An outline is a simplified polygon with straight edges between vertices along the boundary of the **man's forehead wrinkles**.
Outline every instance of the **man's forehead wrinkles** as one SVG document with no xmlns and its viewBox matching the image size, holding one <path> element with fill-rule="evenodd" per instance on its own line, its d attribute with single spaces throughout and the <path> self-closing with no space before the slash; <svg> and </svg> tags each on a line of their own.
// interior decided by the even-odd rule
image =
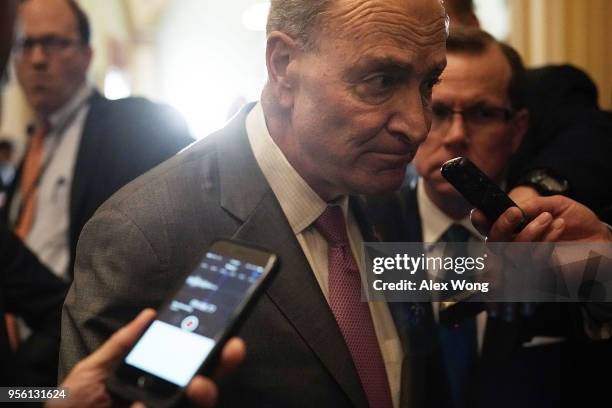
<svg viewBox="0 0 612 408">
<path fill-rule="evenodd" d="M 357 75 L 361 73 L 365 70 L 396 69 L 418 73 L 425 75 L 433 74 L 440 75 L 444 69 L 447 60 L 434 60 L 427 63 L 422 63 L 417 64 L 410 58 L 405 55 L 389 55 L 387 48 L 382 46 L 376 46 L 371 48 L 365 53 L 360 55 L 358 59 L 352 64 L 353 69 L 349 73 L 353 75 Z"/>
<path fill-rule="evenodd" d="M 401 47 L 412 47 L 416 46 L 421 47 L 430 46 L 439 43 L 443 46 L 445 35 L 439 24 L 432 24 L 426 27 L 416 27 L 413 25 L 406 26 L 379 21 L 379 22 L 372 21 L 362 25 L 359 30 L 355 30 L 352 34 L 351 40 L 362 41 L 371 39 L 376 40 L 388 40 Z"/>
<path fill-rule="evenodd" d="M 369 38 L 385 37 L 401 46 L 408 42 L 421 46 L 430 45 L 437 42 L 444 42 L 446 38 L 446 34 L 444 28 L 444 16 L 435 17 L 431 22 L 426 22 L 420 21 L 413 17 L 393 12 L 386 8 L 379 11 L 366 13 L 352 18 L 341 21 L 336 20 L 335 29 L 343 37 L 352 41 L 362 41 Z"/>
<path fill-rule="evenodd" d="M 445 27 L 445 16 L 443 12 L 433 16 L 427 16 L 430 21 L 424 20 L 425 16 L 416 14 L 423 14 L 422 12 L 413 13 L 405 7 L 376 1 L 365 1 L 356 6 L 351 9 L 344 7 L 334 10 L 330 10 L 328 14 L 330 23 L 334 22 L 332 26 L 347 32 L 360 27 L 365 24 L 389 24 L 414 30 L 415 31 L 425 30 L 427 32 L 436 31 Z"/>
</svg>

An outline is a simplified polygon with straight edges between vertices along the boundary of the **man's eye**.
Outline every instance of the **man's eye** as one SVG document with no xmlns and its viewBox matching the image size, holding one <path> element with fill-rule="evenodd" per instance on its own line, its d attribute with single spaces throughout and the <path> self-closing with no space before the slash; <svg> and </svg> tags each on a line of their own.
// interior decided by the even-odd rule
<svg viewBox="0 0 612 408">
<path fill-rule="evenodd" d="M 365 83 L 368 88 L 373 91 L 377 91 L 382 92 L 387 90 L 391 88 L 396 84 L 397 80 L 394 76 L 381 74 L 380 75 L 373 76 L 365 80 Z"/>
<path fill-rule="evenodd" d="M 492 108 L 482 107 L 478 107 L 480 108 L 475 109 L 474 115 L 480 118 L 481 119 L 495 119 L 499 116 L 499 112 L 496 109 Z"/>
<path fill-rule="evenodd" d="M 432 78 L 425 82 L 426 89 L 427 88 L 431 90 L 432 89 L 441 82 L 441 78 L 439 77 L 434 77 L 436 78 Z"/>
<path fill-rule="evenodd" d="M 430 104 L 433 92 L 433 87 L 440 82 L 440 78 L 436 77 L 423 82 L 421 85 L 421 93 L 423 100 L 424 105 L 427 106 Z"/>
<path fill-rule="evenodd" d="M 432 108 L 432 113 L 435 118 L 443 120 L 448 118 L 448 117 L 452 115 L 452 110 L 445 106 L 441 105 L 434 105 Z"/>
</svg>

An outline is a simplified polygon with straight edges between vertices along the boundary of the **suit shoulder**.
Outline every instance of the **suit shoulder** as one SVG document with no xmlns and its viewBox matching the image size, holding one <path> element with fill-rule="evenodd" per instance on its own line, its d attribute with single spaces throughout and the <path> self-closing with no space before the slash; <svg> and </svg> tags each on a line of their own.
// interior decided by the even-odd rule
<svg viewBox="0 0 612 408">
<path fill-rule="evenodd" d="M 124 134 L 128 132 L 134 137 L 145 136 L 149 139 L 153 137 L 161 137 L 166 140 L 168 137 L 177 138 L 185 145 L 194 140 L 189 134 L 186 122 L 180 113 L 174 108 L 169 105 L 154 102 L 142 97 L 129 97 L 116 100 L 111 100 L 104 98 L 96 98 L 92 103 L 90 110 L 91 119 L 95 122 L 103 122 L 112 129 L 113 133 Z"/>
<path fill-rule="evenodd" d="M 579 103 L 597 106 L 598 92 L 596 86 L 593 81 L 586 72 L 572 65 L 564 64 L 566 65 L 551 65 L 527 70 L 527 88 L 526 88 L 528 99 L 543 99 L 548 104 L 553 101 L 562 100 L 572 104 Z"/>
<path fill-rule="evenodd" d="M 131 208 L 133 203 L 143 200 L 150 200 L 160 193 L 160 189 L 172 190 L 178 197 L 192 189 L 199 184 L 210 186 L 216 181 L 217 148 L 214 142 L 203 140 L 193 144 L 174 156 L 135 179 L 122 188 L 100 207 L 100 210 L 112 208 Z M 198 184 L 189 184 L 193 182 Z"/>
</svg>

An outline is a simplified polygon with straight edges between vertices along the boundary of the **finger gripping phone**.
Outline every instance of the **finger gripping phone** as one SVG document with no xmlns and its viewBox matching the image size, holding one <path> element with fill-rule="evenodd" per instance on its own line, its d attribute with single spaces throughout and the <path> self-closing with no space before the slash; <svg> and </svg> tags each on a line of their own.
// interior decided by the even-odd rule
<svg viewBox="0 0 612 408">
<path fill-rule="evenodd" d="M 467 158 L 463 157 L 458 157 L 444 163 L 440 170 L 443 177 L 461 193 L 466 200 L 484 213 L 490 222 L 495 222 L 509 207 L 516 207 L 520 209 L 512 199 L 495 183 Z M 519 229 L 525 225 L 526 218 L 523 212 L 523 220 Z"/>
<path fill-rule="evenodd" d="M 181 282 L 180 288 L 160 307 L 156 318 L 127 353 L 107 383 L 110 392 L 124 400 L 144 402 L 148 407 L 163 407 L 174 406 L 180 402 L 185 388 L 197 373 L 208 373 L 215 365 L 222 347 L 245 318 L 248 312 L 276 271 L 277 256 L 267 251 L 241 242 L 223 239 L 215 241 L 198 263 Z"/>
</svg>

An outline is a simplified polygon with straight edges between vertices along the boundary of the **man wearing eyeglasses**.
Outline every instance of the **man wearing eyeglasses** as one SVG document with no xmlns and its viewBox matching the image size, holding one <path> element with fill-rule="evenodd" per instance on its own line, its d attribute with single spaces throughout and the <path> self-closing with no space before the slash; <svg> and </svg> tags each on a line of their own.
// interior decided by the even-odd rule
<svg viewBox="0 0 612 408">
<path fill-rule="evenodd" d="M 23 160 L 8 194 L 7 204 L 2 210 L 2 215 L 29 250 L 28 255 L 38 261 L 18 263 L 11 266 L 17 272 L 36 264 L 66 281 L 71 280 L 78 237 L 85 223 L 100 205 L 118 189 L 141 174 L 170 157 L 191 142 L 186 126 L 174 111 L 139 98 L 110 101 L 104 98 L 86 78 L 93 53 L 90 43 L 90 27 L 87 17 L 74 0 L 27 0 L 21 2 L 18 9 L 19 31 L 13 52 L 17 79 L 33 112 L 33 119 L 28 128 L 28 143 Z M 21 366 L 39 366 L 29 372 L 33 378 L 19 378 L 21 384 L 29 383 L 38 385 L 55 383 L 58 347 L 57 339 L 49 340 L 30 351 L 21 353 L 28 361 Z M 17 345 L 16 325 L 9 319 L 8 325 L 15 349 Z"/>
<path fill-rule="evenodd" d="M 447 66 L 441 77 L 441 83 L 433 89 L 431 105 L 432 117 L 430 133 L 415 155 L 414 164 L 420 178 L 400 191 L 402 210 L 389 211 L 389 201 L 383 201 L 385 207 L 374 208 L 382 202 L 369 206 L 377 224 L 406 225 L 400 235 L 392 238 L 397 241 L 433 243 L 438 242 L 466 242 L 484 239 L 470 221 L 471 205 L 441 176 L 440 169 L 443 163 L 458 156 L 467 157 L 494 181 L 503 187 L 510 162 L 526 134 L 529 116 L 523 99 L 525 70 L 516 51 L 478 29 L 451 30 L 447 42 Z M 537 307 L 528 304 L 520 314 L 517 305 L 498 305 L 495 310 L 484 311 L 449 320 L 446 309 L 438 311 L 439 331 L 442 354 L 451 391 L 449 406 L 454 408 L 481 407 L 568 407 L 566 380 L 575 351 L 567 340 L 572 332 L 568 316 L 562 306 L 551 304 Z M 537 221 L 555 228 L 554 220 L 540 216 Z M 529 317 L 524 316 L 527 307 L 531 307 Z"/>
</svg>

